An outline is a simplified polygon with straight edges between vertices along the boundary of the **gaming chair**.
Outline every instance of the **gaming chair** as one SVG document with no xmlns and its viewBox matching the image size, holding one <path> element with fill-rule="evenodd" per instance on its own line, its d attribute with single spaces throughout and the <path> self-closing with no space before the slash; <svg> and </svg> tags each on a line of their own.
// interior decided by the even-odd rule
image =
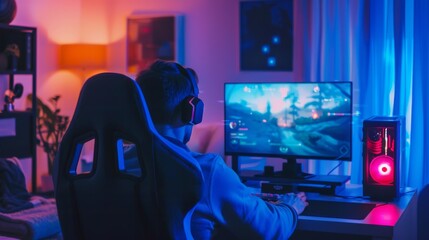
<svg viewBox="0 0 429 240">
<path fill-rule="evenodd" d="M 141 91 L 135 81 L 124 75 L 116 73 L 102 73 L 89 78 L 82 88 L 73 117 L 61 143 L 55 164 L 54 182 L 58 213 L 64 239 L 192 239 L 190 231 L 190 219 L 193 211 L 202 194 L 203 178 L 201 170 L 195 159 L 185 150 L 171 143 L 158 134 L 154 127 Z M 91 170 L 80 172 L 80 156 L 83 145 L 90 140 L 94 142 L 93 164 Z M 124 162 L 123 142 L 133 142 L 137 155 L 138 169 L 126 169 Z"/>
</svg>

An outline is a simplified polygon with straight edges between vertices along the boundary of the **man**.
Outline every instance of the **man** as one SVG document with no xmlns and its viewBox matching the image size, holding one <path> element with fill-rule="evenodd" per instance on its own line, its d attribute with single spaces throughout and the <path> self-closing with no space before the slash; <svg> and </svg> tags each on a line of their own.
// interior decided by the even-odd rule
<svg viewBox="0 0 429 240">
<path fill-rule="evenodd" d="M 288 239 L 293 232 L 297 224 L 298 216 L 308 204 L 304 193 L 292 194 L 287 194 L 281 197 L 279 201 L 273 202 L 267 202 L 253 195 L 251 189 L 245 186 L 233 170 L 227 166 L 220 156 L 213 154 L 203 154 L 191 152 L 191 155 L 199 162 L 205 181 L 205 190 L 202 200 L 197 204 L 191 223 L 192 234 L 195 239 Z M 136 80 L 141 88 L 156 128 L 161 135 L 175 144 L 189 151 L 186 145 L 191 136 L 193 124 L 201 122 L 202 106 L 202 101 L 198 98 L 197 75 L 192 69 L 183 67 L 177 63 L 157 60 L 148 68 L 139 73 Z"/>
</svg>

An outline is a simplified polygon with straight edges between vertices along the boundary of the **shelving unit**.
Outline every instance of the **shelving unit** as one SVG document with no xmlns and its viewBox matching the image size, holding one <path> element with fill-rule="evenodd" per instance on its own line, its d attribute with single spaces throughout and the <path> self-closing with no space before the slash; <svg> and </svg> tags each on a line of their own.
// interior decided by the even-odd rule
<svg viewBox="0 0 429 240">
<path fill-rule="evenodd" d="M 36 93 L 36 63 L 37 29 L 33 27 L 17 26 L 0 24 L 0 58 L 0 76 L 7 76 L 9 89 L 13 91 L 15 84 L 15 76 L 20 75 L 30 75 L 32 80 L 32 105 L 31 109 L 17 110 L 13 110 L 4 107 L 4 99 L 1 103 L 0 116 L 0 129 L 2 129 L 0 137 L 0 157 L 6 157 L 31 158 L 31 188 L 34 193 L 37 187 L 37 180 L 36 127 L 37 96 Z M 16 44 L 19 50 L 19 57 L 12 58 L 4 51 L 12 44 Z M 1 99 L 5 98 L 4 93 L 1 93 Z"/>
</svg>

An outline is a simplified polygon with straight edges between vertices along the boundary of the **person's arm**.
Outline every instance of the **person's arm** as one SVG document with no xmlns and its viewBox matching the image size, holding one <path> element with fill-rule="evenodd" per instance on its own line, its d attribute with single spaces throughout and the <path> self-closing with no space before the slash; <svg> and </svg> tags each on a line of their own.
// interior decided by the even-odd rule
<svg viewBox="0 0 429 240">
<path fill-rule="evenodd" d="M 258 197 L 252 195 L 250 189 L 245 186 L 234 171 L 221 161 L 216 161 L 213 171 L 209 192 L 209 200 L 214 215 L 223 227 L 240 239 L 285 239 L 289 238 L 295 229 L 298 218 L 298 213 L 291 203 L 295 202 L 292 197 L 286 201 L 281 200 L 275 203 L 266 202 Z"/>
</svg>

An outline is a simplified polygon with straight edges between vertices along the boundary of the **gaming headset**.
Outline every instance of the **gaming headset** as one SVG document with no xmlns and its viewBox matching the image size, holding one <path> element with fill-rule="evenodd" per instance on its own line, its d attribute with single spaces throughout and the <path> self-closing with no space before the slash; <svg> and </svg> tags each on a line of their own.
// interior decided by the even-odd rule
<svg viewBox="0 0 429 240">
<path fill-rule="evenodd" d="M 196 79 L 193 77 L 196 76 L 192 73 L 193 69 L 183 67 L 179 64 L 177 64 L 179 71 L 191 82 L 192 94 L 186 97 L 182 103 L 182 121 L 187 124 L 195 125 L 201 122 L 203 116 L 204 104 L 202 100 L 198 98 L 199 91 Z"/>
</svg>

